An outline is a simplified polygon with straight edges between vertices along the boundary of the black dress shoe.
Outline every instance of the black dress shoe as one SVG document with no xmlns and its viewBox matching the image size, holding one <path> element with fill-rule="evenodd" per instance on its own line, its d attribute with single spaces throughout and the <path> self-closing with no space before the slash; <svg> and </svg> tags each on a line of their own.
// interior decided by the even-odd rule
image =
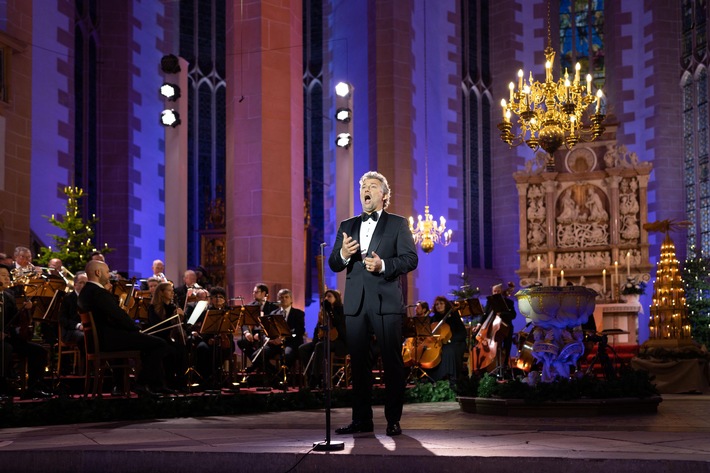
<svg viewBox="0 0 710 473">
<path fill-rule="evenodd" d="M 392 423 L 388 423 L 386 430 L 386 435 L 390 436 L 394 436 L 401 435 L 402 431 L 399 422 L 394 422 Z"/>
<path fill-rule="evenodd" d="M 337 434 L 345 434 L 374 432 L 374 427 L 372 422 L 353 422 L 346 426 L 336 429 L 335 432 Z"/>
</svg>

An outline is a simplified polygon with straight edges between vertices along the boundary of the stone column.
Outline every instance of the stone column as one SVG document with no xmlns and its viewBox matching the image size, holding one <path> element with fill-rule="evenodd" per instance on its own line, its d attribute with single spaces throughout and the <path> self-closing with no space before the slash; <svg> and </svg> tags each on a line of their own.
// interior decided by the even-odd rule
<svg viewBox="0 0 710 473">
<path fill-rule="evenodd" d="M 234 138 L 227 141 L 226 166 L 227 171 L 226 210 L 227 255 L 226 272 L 230 296 L 243 296 L 249 302 L 254 284 L 261 281 L 271 288 L 270 299 L 275 299 L 277 290 L 286 286 L 293 291 L 295 306 L 304 307 L 304 253 L 303 129 L 302 52 L 302 10 L 300 0 L 283 4 L 248 0 L 242 6 L 237 2 L 227 2 L 227 97 L 227 135 Z"/>
</svg>

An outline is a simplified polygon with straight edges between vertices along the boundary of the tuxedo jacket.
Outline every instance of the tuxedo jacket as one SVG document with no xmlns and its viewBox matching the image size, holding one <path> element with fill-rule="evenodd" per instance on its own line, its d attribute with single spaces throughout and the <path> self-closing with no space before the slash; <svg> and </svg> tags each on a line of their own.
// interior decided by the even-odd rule
<svg viewBox="0 0 710 473">
<path fill-rule="evenodd" d="M 290 307 L 287 322 L 291 332 L 291 336 L 284 340 L 285 345 L 297 348 L 304 343 L 305 329 L 305 313 L 299 309 Z M 280 308 L 277 310 L 272 312 L 272 314 L 278 314 L 282 313 Z"/>
<path fill-rule="evenodd" d="M 107 290 L 89 281 L 84 287 L 78 297 L 78 307 L 83 311 L 88 312 L 92 312 L 97 330 L 100 338 L 99 342 L 103 345 L 112 345 L 120 339 L 122 334 L 129 332 L 139 332 L 139 327 L 123 309 L 121 309 L 116 298 Z"/>
<path fill-rule="evenodd" d="M 352 255 L 346 266 L 343 262 L 340 252 L 343 241 L 343 232 L 359 242 L 362 220 L 360 215 L 347 219 L 340 224 L 334 245 L 328 261 L 330 269 L 335 272 L 347 270 L 345 287 L 343 296 L 345 316 L 357 315 L 361 309 L 363 298 L 373 298 L 380 314 L 406 314 L 406 308 L 401 285 L 400 277 L 415 269 L 418 264 L 418 257 L 413 238 L 406 219 L 401 216 L 382 211 L 367 251 L 367 256 L 371 256 L 374 250 L 385 263 L 385 273 L 373 273 L 366 270 L 361 252 Z"/>
</svg>

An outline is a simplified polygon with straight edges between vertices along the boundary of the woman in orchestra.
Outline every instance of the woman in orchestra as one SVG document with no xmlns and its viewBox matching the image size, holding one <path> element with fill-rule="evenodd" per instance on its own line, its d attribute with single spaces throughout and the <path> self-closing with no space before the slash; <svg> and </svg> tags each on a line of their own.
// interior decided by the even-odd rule
<svg viewBox="0 0 710 473">
<path fill-rule="evenodd" d="M 437 296 L 433 304 L 434 309 L 431 315 L 432 328 L 436 327 L 437 324 L 443 320 L 447 324 L 451 334 L 450 340 L 442 345 L 441 350 L 441 362 L 435 367 L 426 372 L 434 381 L 448 379 L 453 388 L 456 384 L 458 377 L 463 370 L 463 360 L 466 347 L 466 342 L 467 332 L 458 310 L 452 306 L 451 302 L 445 296 Z M 438 331 L 442 331 L 441 327 Z"/>
<path fill-rule="evenodd" d="M 187 352 L 186 337 L 182 324 L 183 311 L 175 305 L 173 284 L 169 282 L 161 282 L 155 289 L 148 311 L 148 319 L 146 331 L 167 341 L 169 348 L 168 354 L 164 359 L 164 368 L 167 382 L 170 388 L 183 392 L 187 392 L 187 385 L 185 375 L 187 368 Z"/>
<path fill-rule="evenodd" d="M 344 316 L 342 299 L 339 291 L 330 289 L 324 292 L 323 300 L 329 302 L 331 310 L 328 315 L 322 306 L 318 322 L 315 328 L 312 341 L 303 344 L 298 348 L 302 366 L 306 367 L 313 356 L 309 369 L 310 373 L 309 383 L 309 387 L 314 388 L 322 383 L 322 371 L 324 358 L 325 340 L 326 335 L 330 337 L 330 351 L 337 356 L 342 357 L 347 355 L 347 349 L 345 333 L 345 316 Z M 324 316 L 332 315 L 330 322 L 331 329 L 328 335 L 323 328 L 325 321 Z"/>
</svg>

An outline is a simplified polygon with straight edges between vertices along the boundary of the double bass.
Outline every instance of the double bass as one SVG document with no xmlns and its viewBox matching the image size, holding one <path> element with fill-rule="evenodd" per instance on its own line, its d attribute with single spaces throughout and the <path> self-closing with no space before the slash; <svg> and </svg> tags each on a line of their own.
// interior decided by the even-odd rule
<svg viewBox="0 0 710 473">
<path fill-rule="evenodd" d="M 493 294 L 489 299 L 493 308 L 484 322 L 479 329 L 475 336 L 469 355 L 469 374 L 483 370 L 490 372 L 496 368 L 494 361 L 498 360 L 500 352 L 499 345 L 508 334 L 511 329 L 510 325 L 504 322 L 500 314 L 509 310 L 507 303 L 502 294 Z"/>
</svg>

